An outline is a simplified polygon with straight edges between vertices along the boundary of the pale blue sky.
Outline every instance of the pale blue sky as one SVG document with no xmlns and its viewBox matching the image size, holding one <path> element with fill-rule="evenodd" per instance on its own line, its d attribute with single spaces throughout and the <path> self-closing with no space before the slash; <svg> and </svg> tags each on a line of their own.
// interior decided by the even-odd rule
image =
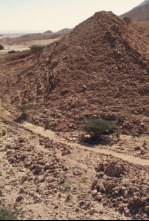
<svg viewBox="0 0 149 221">
<path fill-rule="evenodd" d="M 109 11 L 113 11 L 115 14 L 120 15 L 125 12 L 128 11 L 142 2 L 144 0 L 129 0 L 131 1 L 125 0 L 0 0 L 0 32 L 42 32 L 48 30 L 56 31 L 65 28 L 72 28 L 81 22 L 94 14 L 95 12 L 103 10 Z"/>
</svg>

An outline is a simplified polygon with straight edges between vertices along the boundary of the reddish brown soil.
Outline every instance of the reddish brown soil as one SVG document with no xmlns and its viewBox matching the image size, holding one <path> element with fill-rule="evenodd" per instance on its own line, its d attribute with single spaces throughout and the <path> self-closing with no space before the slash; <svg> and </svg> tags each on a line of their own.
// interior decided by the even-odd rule
<svg viewBox="0 0 149 221">
<path fill-rule="evenodd" d="M 120 128 L 126 132 L 129 131 L 141 134 L 149 132 L 148 110 L 149 78 L 148 74 L 149 70 L 149 52 L 148 43 L 135 30 L 131 29 L 120 19 L 111 13 L 102 12 L 94 15 L 94 16 L 78 26 L 75 30 L 56 43 L 51 45 L 48 49 L 44 51 L 39 60 L 33 55 L 28 52 L 13 56 L 1 59 L 1 72 L 4 76 L 3 81 L 4 90 L 2 95 L 3 101 L 18 106 L 25 104 L 32 104 L 34 108 L 29 115 L 28 120 L 39 125 L 58 131 L 65 131 L 76 130 L 89 118 L 101 116 L 106 119 L 116 120 Z"/>
<path fill-rule="evenodd" d="M 22 209 L 21 218 L 25 219 L 84 220 L 92 219 L 115 220 L 149 220 L 149 214 L 149 141 L 148 137 L 149 131 L 149 50 L 147 36 L 141 36 L 139 32 L 128 26 L 120 19 L 111 13 L 101 12 L 76 27 L 73 32 L 64 37 L 59 41 L 51 45 L 38 56 L 28 51 L 12 55 L 1 55 L 0 60 L 0 141 L 0 174 L 1 178 L 0 189 L 0 206 Z M 87 146 L 78 143 L 78 138 L 81 134 L 80 129 L 83 123 L 94 117 L 100 117 L 111 120 L 115 120 L 119 132 L 123 133 L 117 138 L 116 134 L 109 136 L 110 143 L 94 146 Z M 18 108 L 24 105 L 30 105 L 31 109 L 25 113 L 21 113 Z"/>
<path fill-rule="evenodd" d="M 53 132 L 44 129 L 27 123 L 20 124 L 14 123 L 12 115 L 0 106 L 1 115 L 0 118 L 0 174 L 1 178 L 0 189 L 0 203 L 1 207 L 19 209 L 20 213 L 19 218 L 25 220 L 37 220 L 41 219 L 50 220 L 86 220 L 90 219 L 95 220 L 133 220 L 148 220 L 149 210 L 148 206 L 149 202 L 149 198 L 148 194 L 149 190 L 148 184 L 149 180 L 149 161 L 142 160 L 128 155 L 123 154 L 123 161 L 121 155 L 112 150 L 112 152 L 103 150 L 99 147 L 93 148 L 89 148 L 77 144 L 69 143 L 60 137 L 56 136 Z"/>
</svg>

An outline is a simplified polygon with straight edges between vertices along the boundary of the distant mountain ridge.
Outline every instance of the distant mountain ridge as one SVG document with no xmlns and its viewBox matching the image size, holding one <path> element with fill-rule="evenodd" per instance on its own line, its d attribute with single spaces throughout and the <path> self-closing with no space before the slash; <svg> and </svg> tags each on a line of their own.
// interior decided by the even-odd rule
<svg viewBox="0 0 149 221">
<path fill-rule="evenodd" d="M 63 28 L 65 29 L 60 30 L 56 32 L 54 32 L 50 31 L 50 30 L 43 33 L 44 34 L 49 34 L 53 35 L 51 34 L 60 35 L 64 35 L 69 33 L 74 29 Z"/>
<path fill-rule="evenodd" d="M 55 33 L 56 34 L 63 34 L 61 35 L 66 34 L 67 34 L 71 32 L 73 29 L 70 29 L 66 28 L 64 29 L 63 29 Z"/>
<path fill-rule="evenodd" d="M 135 8 L 128 12 L 122 15 L 122 17 L 128 17 L 132 19 L 132 20 L 139 21 L 149 21 L 149 0 L 145 0 L 145 1 L 141 3 L 141 4 L 135 7 Z"/>
<path fill-rule="evenodd" d="M 49 30 L 45 32 L 43 33 L 45 34 L 52 34 L 54 33 L 50 30 Z"/>
<path fill-rule="evenodd" d="M 148 2 L 149 4 L 149 0 L 146 0 L 143 2 L 138 6 L 137 7 L 143 6 L 147 4 Z"/>
<path fill-rule="evenodd" d="M 43 33 L 28 34 L 19 36 L 13 38 L 7 37 L 3 39 L 0 39 L 0 44 L 4 44 L 3 43 L 5 40 L 5 43 L 9 45 L 16 44 L 20 44 L 24 42 L 28 42 L 33 41 L 42 40 L 55 39 L 61 37 L 62 37 L 67 34 L 71 32 L 72 30 L 73 29 L 68 29 L 66 28 L 57 32 L 53 32 L 49 30 Z"/>
</svg>

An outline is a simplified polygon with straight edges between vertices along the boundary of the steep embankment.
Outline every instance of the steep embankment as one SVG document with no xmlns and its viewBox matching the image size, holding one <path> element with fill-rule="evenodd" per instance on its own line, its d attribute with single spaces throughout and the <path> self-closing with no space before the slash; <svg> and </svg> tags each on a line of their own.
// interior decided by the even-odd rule
<svg viewBox="0 0 149 221">
<path fill-rule="evenodd" d="M 73 31 L 58 42 L 51 45 L 44 51 L 40 57 L 39 64 L 36 57 L 28 52 L 27 54 L 23 53 L 17 56 L 8 58 L 7 63 L 1 65 L 6 74 L 3 79 L 2 92 L 3 102 L 12 104 L 16 106 L 27 104 L 32 104 L 34 108 L 29 111 L 28 120 L 39 125 L 52 129 L 60 131 L 68 131 L 77 129 L 87 118 L 101 116 L 106 119 L 117 120 L 118 124 L 126 131 L 135 131 L 139 133 L 145 133 L 149 131 L 148 125 L 148 115 L 149 111 L 148 107 L 149 81 L 149 55 L 148 44 L 145 39 L 141 38 L 133 29 L 129 29 L 127 25 L 120 19 L 112 13 L 100 12 L 78 26 Z"/>
</svg>

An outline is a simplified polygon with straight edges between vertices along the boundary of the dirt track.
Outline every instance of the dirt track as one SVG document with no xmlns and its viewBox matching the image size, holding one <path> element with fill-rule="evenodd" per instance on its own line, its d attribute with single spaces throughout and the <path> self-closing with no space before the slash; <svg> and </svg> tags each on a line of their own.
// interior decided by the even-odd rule
<svg viewBox="0 0 149 221">
<path fill-rule="evenodd" d="M 2 175 L 2 179 L 0 187 L 3 203 L 8 206 L 14 205 L 17 208 L 23 208 L 22 219 L 59 219 L 86 219 L 90 218 L 95 219 L 128 219 L 117 211 L 109 204 L 105 195 L 102 203 L 98 203 L 92 196 L 92 187 L 93 181 L 97 179 L 95 169 L 99 163 L 107 164 L 113 161 L 121 163 L 121 161 L 129 173 L 122 178 L 123 182 L 127 182 L 127 186 L 134 179 L 138 187 L 140 180 L 138 179 L 144 179 L 144 188 L 149 177 L 144 175 L 148 172 L 149 161 L 140 159 L 133 156 L 115 152 L 100 146 L 92 148 L 87 147 L 74 143 L 70 143 L 63 138 L 58 136 L 53 132 L 26 122 L 19 124 L 15 123 L 10 113 L 1 107 L 0 109 L 1 113 L 0 122 L 1 130 L 6 130 L 7 135 L 1 138 L 1 150 L 0 154 L 1 158 L 0 163 L 1 167 L 0 171 Z M 111 180 L 110 182 L 115 182 L 115 178 L 109 178 L 104 175 L 104 179 Z M 48 169 L 41 172 L 40 168 L 44 167 L 50 169 L 48 174 Z M 49 167 L 49 161 L 53 162 L 51 170 Z M 135 175 L 134 174 L 135 171 L 139 171 Z M 117 178 L 117 182 L 121 181 Z M 134 217 L 137 219 L 139 215 Z"/>
<path fill-rule="evenodd" d="M 39 57 L 29 51 L 19 53 L 15 55 L 1 56 L 0 63 L 1 67 L 0 74 L 0 98 L 4 101 L 0 105 L 0 173 L 1 180 L 0 187 L 0 205 L 22 210 L 21 218 L 32 220 L 48 219 L 61 220 L 97 220 L 101 219 L 122 220 L 149 220 L 149 147 L 148 88 L 149 53 L 146 38 L 141 38 L 120 19 L 111 13 L 101 12 L 76 27 L 73 31 L 58 42 L 51 45 L 41 53 Z M 81 134 L 80 127 L 87 119 L 100 117 L 104 119 L 116 121 L 119 130 L 123 132 L 118 139 L 115 134 L 109 137 L 110 142 L 107 146 L 101 145 L 90 147 L 78 144 L 78 139 Z M 18 109 L 24 105 L 31 105 L 31 109 L 24 115 Z M 24 116 L 22 123 L 17 123 L 20 116 Z"/>
<path fill-rule="evenodd" d="M 27 122 L 24 122 L 22 125 L 24 128 L 29 130 L 36 134 L 40 135 L 46 138 L 48 138 L 54 142 L 59 142 L 66 145 L 73 147 L 71 148 L 83 149 L 87 151 L 88 151 L 101 154 L 109 155 L 116 158 L 123 160 L 131 164 L 143 166 L 148 166 L 149 168 L 149 160 L 143 160 L 143 159 L 126 154 L 118 153 L 117 152 L 105 149 L 104 149 L 103 145 L 102 147 L 100 146 L 95 147 L 92 149 L 93 148 L 88 148 L 82 145 L 71 143 L 66 141 L 60 137 L 57 136 L 56 133 L 53 132 L 49 130 L 45 130 L 44 128 L 37 126 L 34 125 Z"/>
<path fill-rule="evenodd" d="M 17 124 L 17 126 L 22 128 L 23 127 L 26 131 L 26 129 L 32 132 L 36 135 L 44 137 L 49 139 L 55 143 L 61 143 L 65 145 L 67 145 L 73 148 L 82 149 L 92 152 L 102 154 L 109 155 L 114 157 L 125 161 L 131 164 L 142 166 L 149 166 L 149 160 L 145 160 L 138 157 L 135 157 L 129 154 L 125 154 L 116 152 L 117 151 L 112 151 L 105 146 L 99 146 L 92 148 L 88 148 L 85 146 L 75 143 L 71 143 L 67 141 L 63 138 L 59 136 L 53 131 L 49 130 L 45 130 L 45 128 L 38 126 L 32 124 L 24 121 L 23 123 L 19 124 Z M 2 107 L 2 105 L 0 105 L 0 112 L 3 113 L 5 113 L 0 116 L 6 119 L 8 119 L 11 117 L 11 113 Z"/>
</svg>

